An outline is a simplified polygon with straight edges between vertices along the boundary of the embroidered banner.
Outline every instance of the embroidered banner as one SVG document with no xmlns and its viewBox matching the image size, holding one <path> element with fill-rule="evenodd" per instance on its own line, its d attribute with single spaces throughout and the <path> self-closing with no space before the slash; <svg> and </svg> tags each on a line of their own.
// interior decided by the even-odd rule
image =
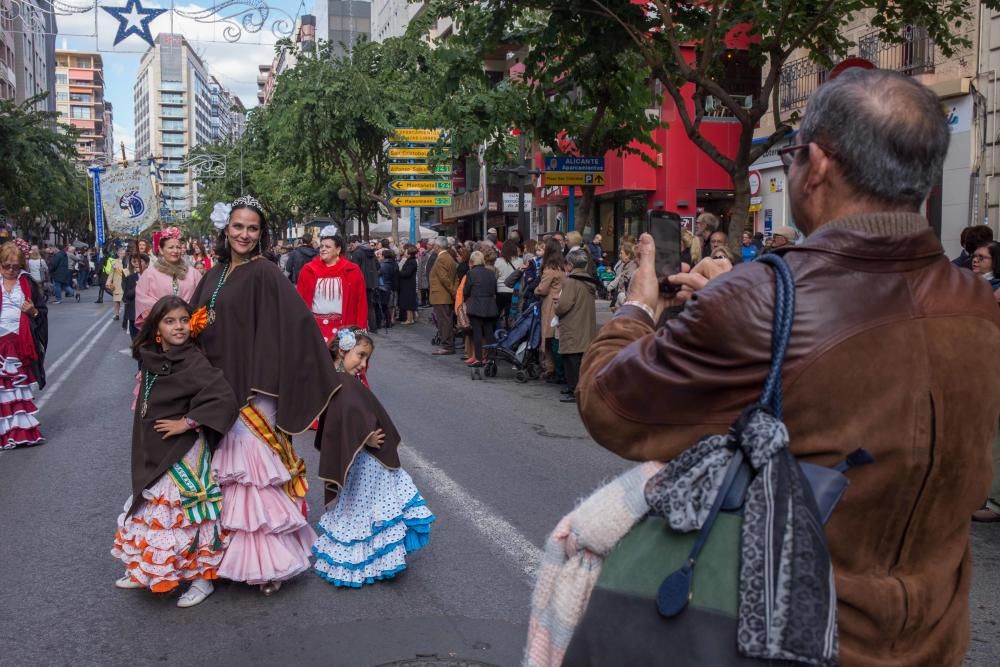
<svg viewBox="0 0 1000 667">
<path fill-rule="evenodd" d="M 108 228 L 114 232 L 136 235 L 151 226 L 157 220 L 158 208 L 149 167 L 143 164 L 126 167 L 109 168 L 100 180 L 102 199 L 107 202 L 107 218 Z"/>
</svg>

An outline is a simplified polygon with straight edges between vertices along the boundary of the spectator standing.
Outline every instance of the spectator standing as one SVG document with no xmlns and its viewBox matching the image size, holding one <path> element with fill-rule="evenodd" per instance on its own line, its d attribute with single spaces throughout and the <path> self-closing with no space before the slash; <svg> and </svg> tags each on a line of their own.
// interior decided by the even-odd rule
<svg viewBox="0 0 1000 667">
<path fill-rule="evenodd" d="M 744 231 L 742 235 L 741 245 L 742 261 L 745 262 L 750 262 L 756 259 L 760 251 L 754 243 L 752 234 L 750 232 Z"/>
<path fill-rule="evenodd" d="M 369 315 L 368 322 L 377 322 L 377 293 L 379 281 L 379 261 L 375 256 L 374 250 L 368 242 L 364 242 L 358 235 L 352 235 L 349 240 L 348 245 L 351 261 L 360 268 L 365 281 Z"/>
<path fill-rule="evenodd" d="M 437 356 L 455 354 L 454 343 L 453 308 L 458 281 L 457 276 L 457 263 L 446 247 L 447 241 L 437 240 L 435 244 L 436 255 L 429 278 L 430 302 L 432 306 L 441 347 L 431 354 Z"/>
<path fill-rule="evenodd" d="M 719 218 L 710 212 L 703 212 L 696 217 L 695 226 L 695 234 L 701 241 L 701 256 L 706 258 L 709 254 L 712 247 L 710 241 L 712 235 L 719 230 Z"/>
<path fill-rule="evenodd" d="M 991 284 L 991 288 L 995 291 L 1000 289 L 1000 275 L 997 274 L 1000 269 L 1000 244 L 993 241 L 982 243 L 975 249 L 971 259 L 972 271 Z"/>
<path fill-rule="evenodd" d="M 794 228 L 787 226 L 780 226 L 772 232 L 772 243 L 767 252 L 773 251 L 797 242 L 798 238 L 798 233 Z"/>
<path fill-rule="evenodd" d="M 404 261 L 398 275 L 398 290 L 397 303 L 402 325 L 413 325 L 416 321 L 418 307 L 417 286 L 419 270 L 418 256 L 418 248 L 412 245 L 407 247 Z"/>
<path fill-rule="evenodd" d="M 566 381 L 559 352 L 558 333 L 555 310 L 566 274 L 565 263 L 561 245 L 554 237 L 546 243 L 542 266 L 542 274 L 538 285 L 535 289 L 535 295 L 542 298 L 541 313 L 541 320 L 546 382 L 560 384 Z"/>
<path fill-rule="evenodd" d="M 708 257 L 715 249 L 722 247 L 727 247 L 728 241 L 728 236 L 726 232 L 722 231 L 716 231 L 711 234 L 707 250 L 703 253 L 702 257 Z"/>
<path fill-rule="evenodd" d="M 419 301 L 419 308 L 423 308 L 429 306 L 428 264 L 431 254 L 426 240 L 421 240 L 419 243 L 416 256 L 417 262 L 416 287 L 418 291 Z"/>
<path fill-rule="evenodd" d="M 69 251 L 72 249 L 68 244 L 65 248 L 59 250 L 52 256 L 52 260 L 50 266 L 50 274 L 53 286 L 54 303 L 58 305 L 62 303 L 63 293 L 70 297 L 76 297 L 79 302 L 79 296 L 74 290 L 72 286 L 72 271 L 70 265 Z"/>
<path fill-rule="evenodd" d="M 953 263 L 961 268 L 972 269 L 972 256 L 976 249 L 982 244 L 993 240 L 993 231 L 988 225 L 974 225 L 963 228 L 960 237 L 960 241 L 962 248 L 961 254 L 953 260 Z"/>
<path fill-rule="evenodd" d="M 514 295 L 514 288 L 506 285 L 507 278 L 521 268 L 522 262 L 516 240 L 508 239 L 503 243 L 500 254 L 495 263 L 496 273 L 496 300 L 501 327 L 509 328 L 511 308 Z"/>
<path fill-rule="evenodd" d="M 850 69 L 813 92 L 794 145 L 781 149 L 792 216 L 808 240 L 783 252 L 797 285 L 795 317 L 783 370 L 785 420 L 793 453 L 801 461 L 828 466 L 843 459 L 863 442 L 876 463 L 849 472 L 850 487 L 824 528 L 835 580 L 840 654 L 833 659 L 844 665 L 961 665 L 969 641 L 969 590 L 972 574 L 968 517 L 981 505 L 990 485 L 990 449 L 1000 416 L 1000 310 L 984 280 L 952 267 L 920 207 L 941 174 L 951 135 L 937 96 L 915 80 L 891 71 Z M 707 285 L 664 330 L 655 330 L 656 316 L 667 304 L 660 298 L 652 239 L 645 235 L 629 301 L 603 329 L 587 353 L 578 394 L 581 416 L 595 441 L 632 460 L 672 462 L 704 434 L 723 434 L 745 407 L 757 401 L 771 360 L 775 283 L 773 269 L 759 262 L 745 263 Z"/>
<path fill-rule="evenodd" d="M 466 363 L 471 366 L 479 367 L 483 365 L 483 343 L 492 344 L 494 340 L 494 332 L 498 315 L 497 298 L 497 281 L 496 272 L 485 266 L 484 252 L 476 251 L 470 254 L 470 269 L 463 288 L 463 295 L 472 335 L 472 355 Z"/>
<path fill-rule="evenodd" d="M 317 257 L 318 253 L 313 246 L 313 237 L 311 233 L 307 233 L 302 236 L 300 245 L 292 251 L 286 263 L 287 274 L 293 283 L 297 283 L 302 269 L 307 264 Z"/>
<path fill-rule="evenodd" d="M 48 264 L 42 257 L 37 245 L 32 245 L 29 252 L 28 265 L 27 269 L 33 279 L 42 289 L 45 295 L 45 301 L 47 301 L 47 296 L 51 289 Z"/>
<path fill-rule="evenodd" d="M 559 318 L 559 353 L 562 358 L 567 387 L 560 402 L 576 403 L 575 395 L 583 356 L 597 332 L 596 311 L 595 302 L 598 284 L 597 279 L 588 273 L 588 260 L 593 261 L 587 251 L 582 249 L 570 252 L 566 259 L 571 270 L 564 281 L 558 302 L 555 306 L 555 313 Z"/>
<path fill-rule="evenodd" d="M 124 296 L 124 279 L 129 271 L 126 258 L 125 247 L 119 247 L 116 251 L 117 257 L 110 259 L 110 268 L 103 287 L 111 293 L 114 311 L 113 320 L 119 320 Z M 133 303 L 134 301 L 134 289 L 133 291 Z"/>
<path fill-rule="evenodd" d="M 391 328 L 393 320 L 393 314 L 396 296 L 399 287 L 398 276 L 399 270 L 393 250 L 386 248 L 380 250 L 382 256 L 379 271 L 379 288 L 380 322 L 384 328 Z"/>
</svg>

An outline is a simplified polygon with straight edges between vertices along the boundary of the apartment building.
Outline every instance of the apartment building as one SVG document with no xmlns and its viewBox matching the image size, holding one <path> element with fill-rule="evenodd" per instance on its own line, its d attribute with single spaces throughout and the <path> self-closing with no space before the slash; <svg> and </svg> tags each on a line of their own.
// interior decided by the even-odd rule
<svg viewBox="0 0 1000 667">
<path fill-rule="evenodd" d="M 47 97 L 35 105 L 38 110 L 55 111 L 55 39 L 57 28 L 51 0 L 20 0 L 16 6 L 8 0 L 0 0 L 6 2 L 9 8 L 16 8 L 13 18 L 9 23 L 9 40 L 1 40 L 13 45 L 14 98 L 19 104 L 41 93 L 48 93 Z M 0 54 L 0 58 L 6 59 L 5 54 Z M 0 73 L 0 79 L 6 78 Z"/>
<path fill-rule="evenodd" d="M 257 97 L 259 105 L 264 106 L 269 102 L 273 95 L 278 77 L 284 72 L 292 68 L 297 64 L 298 58 L 296 51 L 288 48 L 284 48 L 277 52 L 271 64 L 259 64 L 257 81 L 258 89 Z M 316 45 L 316 16 L 307 14 L 302 16 L 297 21 L 293 37 L 294 45 L 306 53 L 314 50 Z"/>
<path fill-rule="evenodd" d="M 371 40 L 381 42 L 394 37 L 400 37 L 404 35 L 410 23 L 427 9 L 428 2 L 411 2 L 407 0 L 373 0 L 371 4 Z"/>
<path fill-rule="evenodd" d="M 14 19 L 11 10 L 11 0 L 0 0 L 0 100 L 11 100 L 15 98 L 16 83 L 15 64 L 15 36 L 13 32 Z"/>
<path fill-rule="evenodd" d="M 347 55 L 359 41 L 370 39 L 371 32 L 372 2 L 365 0 L 316 0 L 312 14 L 315 18 L 316 38 L 330 43 L 334 50 L 334 57 Z"/>
<path fill-rule="evenodd" d="M 974 20 L 954 29 L 971 42 L 971 46 L 945 58 L 920 25 L 905 26 L 897 41 L 884 40 L 871 26 L 869 14 L 858 15 L 844 27 L 843 33 L 853 45 L 848 55 L 829 70 L 812 62 L 805 51 L 794 54 L 783 67 L 779 87 L 779 106 L 782 119 L 787 121 L 804 112 L 813 91 L 830 77 L 849 67 L 877 68 L 894 70 L 921 82 L 937 94 L 951 129 L 951 142 L 942 177 L 925 204 L 924 211 L 950 256 L 960 253 L 959 236 L 962 229 L 970 224 L 990 224 L 996 232 L 1000 207 L 999 161 L 996 152 L 997 71 L 1000 67 L 1000 14 L 975 3 Z M 769 234 L 775 227 L 792 223 L 788 205 L 788 194 L 777 150 L 795 140 L 792 134 L 766 153 L 751 167 L 752 219 L 754 230 Z M 760 142 L 773 131 L 773 119 L 769 114 L 763 120 L 755 140 Z"/>
<path fill-rule="evenodd" d="M 141 59 L 134 87 L 135 154 L 137 159 L 156 158 L 160 166 L 163 206 L 174 215 L 186 213 L 198 203 L 197 183 L 189 169 L 182 167 L 185 158 L 196 146 L 213 142 L 212 110 L 213 106 L 212 78 L 208 73 L 205 64 L 183 36 L 174 34 L 159 34 Z"/>
<path fill-rule="evenodd" d="M 80 160 L 86 163 L 98 162 L 106 163 L 113 152 L 113 139 L 110 135 L 112 122 L 110 105 L 105 100 L 105 85 L 103 59 L 99 53 L 56 50 L 56 81 L 55 100 L 60 123 L 71 125 L 83 132 L 77 141 L 77 150 Z"/>
</svg>

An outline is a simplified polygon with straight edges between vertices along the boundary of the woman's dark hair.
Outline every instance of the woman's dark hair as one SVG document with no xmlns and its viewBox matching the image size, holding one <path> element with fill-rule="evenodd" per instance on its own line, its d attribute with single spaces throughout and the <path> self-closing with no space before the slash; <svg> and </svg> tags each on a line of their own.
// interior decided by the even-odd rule
<svg viewBox="0 0 1000 667">
<path fill-rule="evenodd" d="M 412 245 L 407 247 L 406 253 L 408 257 L 416 257 L 419 251 L 418 246 Z"/>
<path fill-rule="evenodd" d="M 975 250 L 982 248 L 987 248 L 992 258 L 993 271 L 996 276 L 1000 271 L 1000 243 L 993 241 L 979 243 Z"/>
<path fill-rule="evenodd" d="M 375 347 L 375 343 L 368 331 L 357 326 L 352 325 L 345 328 L 354 334 L 358 342 L 366 341 L 371 348 L 373 354 Z M 341 353 L 338 336 L 334 335 L 328 344 L 328 348 L 335 363 L 340 357 Z"/>
<path fill-rule="evenodd" d="M 203 245 L 201 241 L 197 239 L 193 239 L 189 242 L 193 247 L 192 255 L 195 252 L 199 253 L 203 257 L 207 256 Z"/>
<path fill-rule="evenodd" d="M 338 235 L 326 236 L 320 236 L 320 241 L 328 239 L 332 240 L 340 252 L 341 255 L 343 255 L 345 248 L 345 243 L 344 239 L 341 235 L 337 234 Z"/>
<path fill-rule="evenodd" d="M 127 267 L 131 269 L 133 260 L 137 260 L 140 262 L 145 262 L 148 268 L 150 260 L 149 256 L 145 254 L 139 254 L 137 251 L 136 253 L 127 255 Z"/>
<path fill-rule="evenodd" d="M 456 258 L 459 263 L 468 263 L 471 253 L 469 249 L 463 245 L 456 249 L 457 258 Z"/>
<path fill-rule="evenodd" d="M 519 246 L 516 240 L 509 238 L 503 243 L 501 250 L 500 255 L 508 264 L 513 264 L 513 260 L 517 255 L 519 250 Z"/>
<path fill-rule="evenodd" d="M 175 309 L 182 308 L 190 315 L 193 311 L 190 305 L 183 299 L 177 296 L 169 295 L 158 300 L 151 309 L 132 345 L 132 357 L 140 360 L 140 349 L 146 345 L 154 345 L 159 325 L 166 314 Z"/>
<path fill-rule="evenodd" d="M 261 234 L 259 244 L 254 246 L 251 251 L 251 256 L 262 254 L 266 257 L 271 258 L 272 234 L 263 211 L 253 206 L 242 203 L 233 207 L 230 213 L 230 220 L 233 212 L 243 209 L 252 211 L 258 215 L 261 227 Z M 215 252 L 219 261 L 226 264 L 231 263 L 231 248 L 227 241 L 226 231 L 229 222 L 219 233 L 217 237 Z"/>
<path fill-rule="evenodd" d="M 396 256 L 394 252 L 389 248 L 385 248 L 383 251 L 383 261 L 387 260 L 394 261 L 396 260 Z"/>
<path fill-rule="evenodd" d="M 562 252 L 562 244 L 552 236 L 545 242 L 545 251 L 543 257 L 543 268 L 551 268 L 559 270 L 563 270 L 565 266 L 565 259 Z"/>
</svg>

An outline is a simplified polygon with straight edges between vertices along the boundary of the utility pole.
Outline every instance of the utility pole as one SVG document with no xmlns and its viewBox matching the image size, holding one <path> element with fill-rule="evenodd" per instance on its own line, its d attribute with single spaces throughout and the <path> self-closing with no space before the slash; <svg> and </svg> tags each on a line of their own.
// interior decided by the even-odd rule
<svg viewBox="0 0 1000 667">
<path fill-rule="evenodd" d="M 128 164 L 125 151 L 125 146 L 123 140 L 120 144 L 121 153 L 122 157 L 122 163 L 123 167 L 128 167 Z"/>
</svg>

